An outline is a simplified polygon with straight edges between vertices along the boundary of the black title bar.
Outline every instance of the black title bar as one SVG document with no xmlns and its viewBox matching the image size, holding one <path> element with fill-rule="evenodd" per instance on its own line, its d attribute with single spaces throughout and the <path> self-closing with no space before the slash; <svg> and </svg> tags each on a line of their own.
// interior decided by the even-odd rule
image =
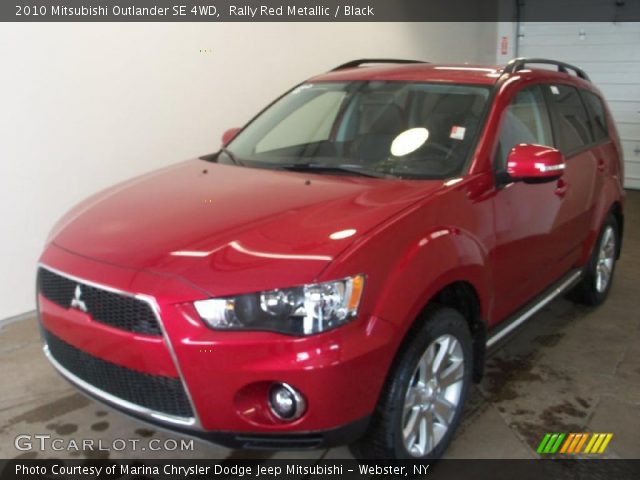
<svg viewBox="0 0 640 480">
<path fill-rule="evenodd" d="M 295 1 L 247 0 L 242 1 L 214 0 L 101 0 L 3 0 L 0 4 L 0 22 L 87 22 L 94 21 L 199 22 L 350 22 L 367 21 L 380 22 L 399 21 L 423 22 L 434 21 L 469 22 L 526 20 L 531 21 L 603 21 L 607 22 L 640 21 L 640 0 L 599 0 L 588 2 L 581 0 L 566 0 L 560 3 L 553 0 L 302 0 Z"/>
<path fill-rule="evenodd" d="M 374 478 L 383 478 L 387 480 L 420 478 L 424 479 L 523 480 L 607 479 L 624 480 L 637 480 L 640 476 L 640 460 L 600 460 L 593 459 L 506 460 L 442 460 L 434 462 L 395 461 L 391 462 L 343 460 L 240 460 L 228 459 L 216 461 L 208 460 L 59 460 L 48 459 L 34 460 L 0 460 L 0 480 L 39 480 L 43 479 L 110 480 L 135 478 L 142 479 L 177 479 L 204 480 L 229 479 L 282 480 L 314 479 L 367 480 Z"/>
</svg>

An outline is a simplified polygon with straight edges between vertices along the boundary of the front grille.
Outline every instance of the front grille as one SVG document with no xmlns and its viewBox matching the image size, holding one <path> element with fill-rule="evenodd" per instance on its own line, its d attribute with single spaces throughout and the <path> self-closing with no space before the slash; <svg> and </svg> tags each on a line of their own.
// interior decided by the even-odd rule
<svg viewBox="0 0 640 480">
<path fill-rule="evenodd" d="M 150 335 L 161 335 L 161 330 L 156 316 L 148 303 L 136 298 L 102 289 L 62 276 L 44 268 L 39 268 L 38 273 L 37 286 L 40 293 L 49 300 L 65 308 L 70 308 L 72 301 L 76 296 L 76 288 L 80 286 L 80 299 L 86 307 L 87 313 L 96 321 L 121 329 L 133 332 Z"/>
<path fill-rule="evenodd" d="M 131 403 L 142 406 L 155 411 L 175 416 L 188 418 L 193 417 L 193 412 L 188 398 L 181 381 L 175 378 L 148 374 L 129 369 L 101 359 L 80 350 L 62 340 L 48 331 L 43 329 L 44 338 L 50 353 L 59 364 L 75 376 L 101 390 Z"/>
</svg>

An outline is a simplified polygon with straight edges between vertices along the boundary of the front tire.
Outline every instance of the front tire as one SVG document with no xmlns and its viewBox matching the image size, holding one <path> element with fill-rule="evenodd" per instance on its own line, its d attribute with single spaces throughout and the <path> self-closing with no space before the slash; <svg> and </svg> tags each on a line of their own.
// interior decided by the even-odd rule
<svg viewBox="0 0 640 480">
<path fill-rule="evenodd" d="M 458 425 L 471 381 L 473 366 L 472 340 L 467 323 L 460 313 L 450 308 L 438 307 L 428 309 L 420 320 L 422 324 L 417 330 L 410 332 L 408 342 L 400 353 L 389 375 L 365 437 L 352 447 L 353 453 L 360 458 L 383 459 L 434 459 L 440 457 L 448 445 Z"/>
<path fill-rule="evenodd" d="M 591 306 L 595 306 L 599 305 L 605 301 L 609 293 L 613 278 L 619 245 L 619 231 L 617 222 L 614 216 L 609 214 L 606 218 L 603 224 L 589 262 L 585 268 L 584 276 L 580 282 L 575 288 L 573 298 L 579 303 Z"/>
</svg>

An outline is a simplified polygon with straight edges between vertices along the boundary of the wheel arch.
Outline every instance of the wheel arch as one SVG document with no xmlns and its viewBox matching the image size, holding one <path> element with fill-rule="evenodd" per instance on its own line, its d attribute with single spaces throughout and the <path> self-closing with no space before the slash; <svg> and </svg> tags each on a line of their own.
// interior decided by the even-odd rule
<svg viewBox="0 0 640 480">
<path fill-rule="evenodd" d="M 478 290 L 470 280 L 460 279 L 449 282 L 437 289 L 426 299 L 415 318 L 406 331 L 394 357 L 394 362 L 414 336 L 414 332 L 420 328 L 427 319 L 429 312 L 437 307 L 447 307 L 458 311 L 465 319 L 472 337 L 473 359 L 473 379 L 477 384 L 482 378 L 484 369 L 487 333 L 487 326 L 482 314 L 482 301 Z"/>
<path fill-rule="evenodd" d="M 469 232 L 455 227 L 442 226 L 429 235 L 428 248 L 422 248 L 420 243 L 404 255 L 387 278 L 387 287 L 379 298 L 379 305 L 389 305 L 388 298 L 394 297 L 403 299 L 405 307 L 399 310 L 382 308 L 376 312 L 382 317 L 392 321 L 399 329 L 399 340 L 393 356 L 394 364 L 414 332 L 423 322 L 429 309 L 440 306 L 453 308 L 462 314 L 467 322 L 473 341 L 474 362 L 473 377 L 474 381 L 480 381 L 484 367 L 487 332 L 487 322 L 493 307 L 492 280 L 492 273 L 489 267 L 489 253 L 481 241 Z"/>
<path fill-rule="evenodd" d="M 610 212 L 616 220 L 618 228 L 618 239 L 616 255 L 616 259 L 619 259 L 621 251 L 623 239 L 624 227 L 624 216 L 622 207 L 622 203 L 619 201 L 615 201 L 611 207 Z"/>
<path fill-rule="evenodd" d="M 622 241 L 624 229 L 624 215 L 623 210 L 624 196 L 624 192 L 618 184 L 612 181 L 605 183 L 593 214 L 589 233 L 583 245 L 582 254 L 579 261 L 579 265 L 585 265 L 589 260 L 596 243 L 602 225 L 608 215 L 612 214 L 617 221 L 619 234 L 618 249 L 615 256 L 619 258 L 621 251 Z"/>
</svg>

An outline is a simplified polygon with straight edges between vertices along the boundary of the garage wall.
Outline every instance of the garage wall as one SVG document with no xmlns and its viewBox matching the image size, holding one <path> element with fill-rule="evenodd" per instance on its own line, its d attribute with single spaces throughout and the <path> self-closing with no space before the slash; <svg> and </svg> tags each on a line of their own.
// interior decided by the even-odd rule
<svg viewBox="0 0 640 480">
<path fill-rule="evenodd" d="M 33 310 L 35 265 L 47 234 L 56 219 L 81 199 L 120 180 L 185 159 L 216 150 L 222 133 L 226 128 L 240 125 L 281 92 L 300 81 L 350 59 L 364 57 L 403 57 L 448 62 L 493 62 L 496 24 L 350 23 L 158 24 L 85 23 L 69 24 L 3 24 L 0 30 L 0 132 L 0 217 L 2 224 L 0 239 L 0 319 Z"/>
<path fill-rule="evenodd" d="M 607 16 L 603 14 L 602 19 L 611 18 L 609 22 L 569 23 L 543 23 L 522 21 L 519 30 L 519 56 L 544 57 L 557 59 L 579 66 L 585 70 L 594 82 L 602 91 L 612 111 L 622 141 L 625 163 L 625 187 L 640 189 L 640 22 L 614 22 L 614 12 Z M 605 4 L 604 12 L 609 11 L 613 3 L 599 1 Z M 596 0 L 591 6 L 599 6 Z M 572 3 L 565 0 L 565 4 Z"/>
</svg>

